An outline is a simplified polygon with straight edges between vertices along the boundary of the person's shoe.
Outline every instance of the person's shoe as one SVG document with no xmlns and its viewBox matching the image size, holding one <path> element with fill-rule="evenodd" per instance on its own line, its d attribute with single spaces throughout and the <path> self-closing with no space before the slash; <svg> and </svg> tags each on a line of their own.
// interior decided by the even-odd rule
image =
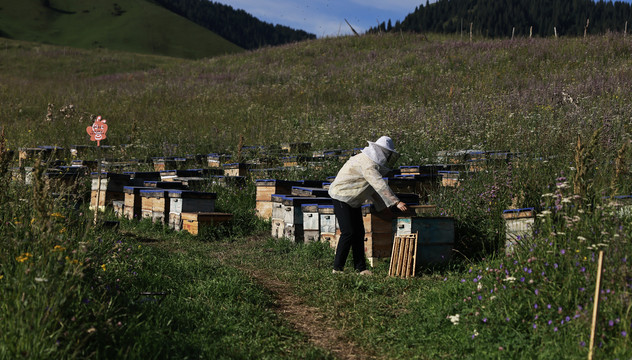
<svg viewBox="0 0 632 360">
<path fill-rule="evenodd" d="M 360 275 L 364 275 L 369 276 L 374 274 L 369 270 L 364 270 L 359 272 Z"/>
<path fill-rule="evenodd" d="M 333 269 L 332 272 L 334 274 L 339 274 L 344 273 L 342 272 L 344 271 L 340 270 Z"/>
</svg>

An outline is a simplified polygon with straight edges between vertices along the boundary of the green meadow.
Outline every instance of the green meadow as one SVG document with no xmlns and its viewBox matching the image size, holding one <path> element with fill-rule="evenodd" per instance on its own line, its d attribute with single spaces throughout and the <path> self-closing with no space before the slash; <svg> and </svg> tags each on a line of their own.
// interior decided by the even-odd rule
<svg viewBox="0 0 632 360">
<path fill-rule="evenodd" d="M 632 39 L 616 33 L 579 38 L 462 39 L 458 36 L 399 34 L 321 39 L 243 53 L 193 60 L 96 49 L 87 50 L 0 38 L 0 358 L 153 358 L 300 359 L 351 358 L 350 345 L 361 358 L 390 359 L 470 358 L 475 359 L 587 358 L 589 352 L 599 253 L 603 253 L 599 307 L 594 342 L 594 359 L 629 359 L 632 300 L 630 189 L 630 135 L 632 128 Z M 428 194 L 427 204 L 437 205 L 435 215 L 455 218 L 455 256 L 448 267 L 426 269 L 412 279 L 388 277 L 388 260 L 377 265 L 371 278 L 351 273 L 331 275 L 333 251 L 326 243 L 297 244 L 270 236 L 270 222 L 255 217 L 255 185 L 251 180 L 240 186 L 209 185 L 207 190 L 218 192 L 217 211 L 234 213 L 234 221 L 194 236 L 144 221 L 116 219 L 109 209 L 101 220 L 121 220 L 115 229 L 96 223 L 86 204 L 78 205 L 63 195 L 71 189 L 53 187 L 44 174 L 45 166 L 35 162 L 30 186 L 14 178 L 18 149 L 46 145 L 64 147 L 91 145 L 86 130 L 100 114 L 109 125 L 103 157 L 126 159 L 224 152 L 246 159 L 262 155 L 241 152 L 241 145 L 275 147 L 282 143 L 309 142 L 313 150 L 359 148 L 385 134 L 392 137 L 401 156 L 398 165 L 436 164 L 439 151 L 474 150 L 515 154 L 507 161 L 492 162 L 462 180 L 459 187 L 438 187 Z M 506 256 L 504 209 L 535 208 L 534 233 Z M 311 327 L 337 334 L 335 340 L 320 342 L 296 320 L 282 314 L 283 300 L 292 297 L 307 312 Z M 321 179 L 334 175 L 343 162 L 331 161 L 320 169 L 298 168 L 280 174 L 290 179 Z M 78 184 L 72 193 L 86 195 L 86 184 Z"/>
</svg>

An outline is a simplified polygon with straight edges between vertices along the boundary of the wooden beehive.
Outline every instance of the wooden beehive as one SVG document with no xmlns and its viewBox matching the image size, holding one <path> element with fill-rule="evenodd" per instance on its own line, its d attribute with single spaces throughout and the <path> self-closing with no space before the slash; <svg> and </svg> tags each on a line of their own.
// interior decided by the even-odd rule
<svg viewBox="0 0 632 360">
<path fill-rule="evenodd" d="M 118 217 L 123 217 L 124 215 L 124 210 L 125 206 L 124 201 L 117 200 L 112 202 L 113 206 L 114 214 Z"/>
<path fill-rule="evenodd" d="M 77 157 L 82 156 L 82 157 L 86 155 L 93 154 L 97 148 L 96 146 L 90 145 L 71 145 L 69 149 L 70 153 L 72 157 Z"/>
<path fill-rule="evenodd" d="M 152 159 L 153 163 L 154 171 L 163 171 L 163 170 L 175 168 L 176 163 L 174 159 L 173 158 L 161 157 L 155 157 L 153 158 Z"/>
<path fill-rule="evenodd" d="M 112 206 L 112 201 L 119 200 L 124 200 L 123 188 L 129 184 L 129 175 L 107 172 L 105 173 L 101 173 L 100 186 L 100 191 L 99 188 L 99 173 L 91 173 L 91 198 L 90 209 L 94 210 L 98 206 L 98 210 L 104 210 L 105 207 Z M 97 206 L 97 199 L 98 198 L 99 203 Z"/>
<path fill-rule="evenodd" d="M 178 182 L 172 182 L 152 181 L 144 181 L 143 184 L 144 187 L 154 188 L 165 189 L 184 189 L 185 187 L 182 183 Z"/>
<path fill-rule="evenodd" d="M 213 185 L 223 186 L 225 187 L 242 186 L 246 184 L 246 178 L 243 176 L 225 176 L 221 175 L 223 176 L 211 176 L 210 178 Z"/>
<path fill-rule="evenodd" d="M 533 228 L 535 221 L 535 213 L 534 208 L 522 208 L 520 209 L 512 209 L 504 210 L 502 216 L 505 222 L 505 251 L 506 255 L 510 255 L 514 253 L 516 247 L 519 246 L 529 238 L 533 236 Z"/>
<path fill-rule="evenodd" d="M 318 204 L 304 204 L 301 205 L 303 216 L 303 226 L 304 242 L 306 243 L 320 241 L 320 225 L 318 209 Z"/>
<path fill-rule="evenodd" d="M 142 218 L 142 199 L 140 194 L 140 190 L 147 189 L 152 189 L 147 187 L 131 186 L 127 186 L 123 188 L 124 196 L 124 209 L 123 216 L 128 219 L 138 219 Z"/>
<path fill-rule="evenodd" d="M 207 165 L 212 168 L 221 168 L 223 164 L 225 164 L 231 159 L 231 155 L 225 154 L 212 153 L 207 155 Z"/>
<path fill-rule="evenodd" d="M 319 218 L 320 236 L 321 241 L 329 243 L 332 248 L 336 249 L 340 236 L 340 232 L 337 220 L 334 213 L 333 205 L 324 205 L 320 204 L 318 207 Z"/>
<path fill-rule="evenodd" d="M 458 171 L 439 171 L 439 175 L 441 176 L 441 185 L 447 187 L 458 187 L 460 184 L 460 172 Z"/>
<path fill-rule="evenodd" d="M 191 213 L 185 212 L 181 214 L 182 226 L 182 230 L 190 233 L 194 235 L 197 235 L 206 228 L 216 226 L 220 224 L 232 221 L 233 215 L 229 213 L 211 212 L 195 212 Z"/>
<path fill-rule="evenodd" d="M 303 222 L 302 205 L 306 203 L 315 204 L 331 204 L 331 198 L 307 197 L 291 197 L 287 196 L 281 200 L 284 207 L 284 237 L 296 242 L 301 242 L 304 240 L 303 227 Z"/>
<path fill-rule="evenodd" d="M 362 206 L 362 211 L 365 234 L 364 244 L 365 248 L 365 254 L 371 266 L 374 266 L 379 259 L 387 258 L 391 256 L 391 252 L 393 241 L 393 215 L 389 212 L 377 212 L 374 206 L 369 204 Z"/>
<path fill-rule="evenodd" d="M 272 206 L 271 215 L 271 236 L 275 238 L 281 238 L 284 236 L 285 222 L 285 217 L 284 206 L 282 200 L 288 195 L 277 194 L 273 194 L 271 197 Z"/>
<path fill-rule="evenodd" d="M 124 172 L 123 174 L 131 176 L 129 182 L 131 186 L 138 186 L 143 187 L 145 181 L 160 181 L 160 172 L 156 171 L 151 172 Z"/>
<path fill-rule="evenodd" d="M 417 233 L 417 266 L 430 267 L 446 265 L 451 260 L 454 249 L 455 231 L 455 225 L 454 218 L 448 217 L 428 217 L 407 216 L 403 217 L 398 217 L 396 221 L 396 231 L 395 235 L 399 236 Z"/>
<path fill-rule="evenodd" d="M 281 149 L 289 153 L 308 153 L 311 148 L 311 143 L 305 142 L 301 143 L 285 143 L 281 144 Z"/>
<path fill-rule="evenodd" d="M 293 186 L 291 191 L 291 195 L 295 196 L 304 197 L 329 197 L 328 190 L 321 188 L 315 187 L 297 186 Z"/>
<path fill-rule="evenodd" d="M 168 195 L 168 190 L 156 188 L 154 189 L 144 189 L 140 190 L 141 200 L 141 214 L 142 218 L 151 218 L 153 223 L 165 223 L 168 219 L 170 205 Z"/>
<path fill-rule="evenodd" d="M 292 186 L 297 185 L 299 182 L 273 179 L 259 179 L 255 181 L 256 191 L 256 208 L 257 216 L 266 219 L 272 219 L 272 210 L 273 206 L 272 201 L 272 194 L 288 195 L 291 194 Z"/>
<path fill-rule="evenodd" d="M 244 177 L 248 175 L 248 170 L 252 167 L 248 164 L 244 163 L 231 163 L 227 164 L 223 164 L 222 167 L 224 170 L 224 176 L 239 176 Z"/>
<path fill-rule="evenodd" d="M 169 226 L 179 231 L 181 227 L 181 213 L 211 213 L 215 211 L 215 201 L 217 198 L 217 194 L 209 192 L 202 192 L 187 190 L 170 190 L 168 193 L 170 204 L 169 209 Z"/>
</svg>

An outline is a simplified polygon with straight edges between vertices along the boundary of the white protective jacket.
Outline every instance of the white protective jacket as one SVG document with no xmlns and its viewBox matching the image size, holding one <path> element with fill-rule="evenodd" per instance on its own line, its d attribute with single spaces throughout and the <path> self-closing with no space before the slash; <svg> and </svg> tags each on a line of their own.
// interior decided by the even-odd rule
<svg viewBox="0 0 632 360">
<path fill-rule="evenodd" d="M 348 204 L 352 207 L 361 207 L 367 200 L 372 203 L 377 211 L 381 211 L 386 208 L 397 204 L 400 201 L 390 188 L 383 177 L 389 170 L 388 168 L 379 164 L 370 158 L 371 153 L 366 148 L 360 153 L 350 158 L 343 166 L 338 173 L 335 179 L 331 184 L 328 193 L 332 198 Z"/>
</svg>

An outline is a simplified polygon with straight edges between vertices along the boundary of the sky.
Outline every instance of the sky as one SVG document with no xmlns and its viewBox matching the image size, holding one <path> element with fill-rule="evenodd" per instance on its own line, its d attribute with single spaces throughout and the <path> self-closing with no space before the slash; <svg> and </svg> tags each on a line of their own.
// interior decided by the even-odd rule
<svg viewBox="0 0 632 360">
<path fill-rule="evenodd" d="M 299 30 L 303 30 L 316 35 L 319 38 L 353 34 L 346 22 L 345 18 L 357 32 L 361 34 L 367 30 L 391 19 L 393 26 L 397 20 L 402 21 L 406 15 L 413 12 L 418 5 L 425 4 L 425 0 L 213 0 L 213 1 L 232 6 L 235 9 L 241 9 L 263 21 L 277 25 L 284 25 Z"/>
</svg>

